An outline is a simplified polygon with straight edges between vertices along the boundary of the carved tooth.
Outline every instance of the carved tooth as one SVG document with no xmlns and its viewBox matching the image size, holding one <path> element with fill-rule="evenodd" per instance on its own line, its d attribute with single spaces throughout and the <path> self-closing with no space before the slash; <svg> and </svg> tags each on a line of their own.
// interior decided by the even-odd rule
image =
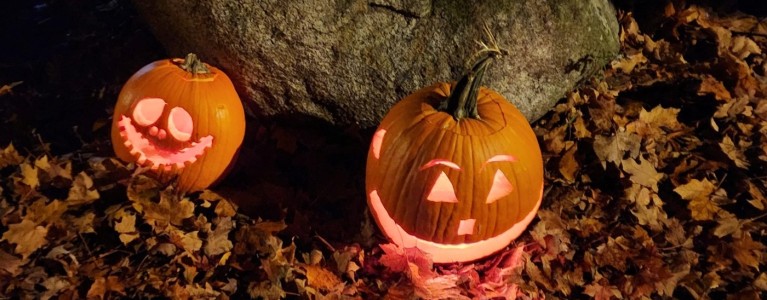
<svg viewBox="0 0 767 300">
<path fill-rule="evenodd" d="M 139 164 L 144 165 L 147 160 L 147 158 L 145 154 L 141 153 L 141 154 L 137 161 Z"/>
</svg>

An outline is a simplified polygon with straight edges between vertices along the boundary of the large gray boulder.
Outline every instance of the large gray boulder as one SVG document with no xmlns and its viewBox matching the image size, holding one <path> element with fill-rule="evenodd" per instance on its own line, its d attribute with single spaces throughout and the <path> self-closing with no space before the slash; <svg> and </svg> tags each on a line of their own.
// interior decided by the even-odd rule
<svg viewBox="0 0 767 300">
<path fill-rule="evenodd" d="M 608 0 L 558 1 L 520 0 L 457 1 L 451 0 L 270 0 L 248 1 L 224 0 L 133 0 L 159 40 L 174 57 L 182 57 L 188 52 L 195 52 L 204 60 L 225 70 L 232 78 L 252 114 L 266 117 L 285 116 L 297 117 L 311 116 L 340 125 L 356 124 L 362 127 L 375 126 L 394 103 L 416 89 L 440 81 L 456 80 L 469 64 L 465 61 L 478 47 L 475 41 L 482 37 L 483 25 L 487 24 L 501 45 L 510 51 L 511 55 L 494 63 L 485 78 L 484 84 L 499 92 L 517 106 L 531 122 L 540 117 L 580 81 L 609 62 L 618 52 L 618 26 L 614 10 Z"/>
</svg>

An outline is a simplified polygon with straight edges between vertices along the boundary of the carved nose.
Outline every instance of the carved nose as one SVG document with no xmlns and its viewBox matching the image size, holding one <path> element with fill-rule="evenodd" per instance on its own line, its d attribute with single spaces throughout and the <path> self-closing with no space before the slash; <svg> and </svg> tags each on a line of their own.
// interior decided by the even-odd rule
<svg viewBox="0 0 767 300">
<path fill-rule="evenodd" d="M 457 233 L 459 235 L 469 235 L 473 234 L 475 225 L 476 219 L 465 219 L 460 221 Z"/>
</svg>

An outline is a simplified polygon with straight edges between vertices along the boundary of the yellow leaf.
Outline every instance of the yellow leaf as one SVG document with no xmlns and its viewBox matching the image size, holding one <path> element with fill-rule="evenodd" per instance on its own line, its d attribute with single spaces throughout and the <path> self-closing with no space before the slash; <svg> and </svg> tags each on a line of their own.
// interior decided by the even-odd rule
<svg viewBox="0 0 767 300">
<path fill-rule="evenodd" d="M 67 201 L 68 205 L 72 205 L 73 206 L 78 205 L 89 204 L 98 199 L 99 199 L 99 195 L 98 191 L 94 187 L 93 180 L 84 172 L 80 172 L 75 179 L 69 191 Z"/>
<path fill-rule="evenodd" d="M 731 101 L 732 97 L 728 90 L 724 86 L 721 82 L 712 76 L 707 75 L 701 83 L 698 89 L 698 94 L 701 95 L 706 94 L 710 94 L 714 95 L 715 99 L 722 101 Z"/>
<path fill-rule="evenodd" d="M 4 168 L 8 166 L 13 166 L 21 164 L 25 160 L 19 154 L 14 147 L 12 143 L 0 152 L 0 169 Z"/>
<path fill-rule="evenodd" d="M 38 188 L 40 184 L 37 169 L 33 166 L 25 162 L 20 165 L 22 178 L 21 181 L 24 184 L 28 186 L 33 190 Z"/>
<path fill-rule="evenodd" d="M 761 54 L 762 52 L 759 46 L 750 38 L 742 35 L 738 35 L 732 39 L 731 44 L 731 50 L 735 56 L 742 60 L 746 58 L 752 54 Z"/>
<path fill-rule="evenodd" d="M 232 217 L 236 215 L 236 208 L 234 204 L 229 201 L 229 200 L 224 199 L 220 201 L 219 201 L 216 206 L 214 210 L 215 213 L 220 217 Z"/>
<path fill-rule="evenodd" d="M 42 156 L 36 160 L 34 164 L 36 168 L 45 172 L 49 177 L 51 179 L 59 177 L 71 180 L 72 178 L 71 172 L 72 166 L 71 161 L 66 161 L 62 163 L 53 162 L 52 164 L 47 156 Z"/>
<path fill-rule="evenodd" d="M 48 232 L 46 227 L 36 225 L 32 220 L 25 219 L 18 223 L 9 225 L 7 231 L 2 236 L 1 240 L 5 240 L 16 245 L 15 250 L 16 253 L 22 255 L 22 259 L 26 259 L 31 254 L 46 244 L 47 244 L 47 240 L 45 238 Z"/>
<path fill-rule="evenodd" d="M 737 147 L 729 136 L 724 136 L 723 141 L 719 143 L 721 149 L 730 159 L 734 161 L 736 166 L 746 170 L 750 165 L 746 158 L 745 154 L 740 150 L 738 146 Z"/>
<path fill-rule="evenodd" d="M 224 218 L 217 218 L 214 222 L 216 226 L 216 230 L 211 230 L 211 224 L 207 223 L 204 228 L 207 233 L 207 238 L 204 250 L 207 255 L 212 256 L 218 255 L 230 251 L 233 247 L 233 243 L 229 238 L 229 234 L 235 223 L 228 217 Z"/>
</svg>

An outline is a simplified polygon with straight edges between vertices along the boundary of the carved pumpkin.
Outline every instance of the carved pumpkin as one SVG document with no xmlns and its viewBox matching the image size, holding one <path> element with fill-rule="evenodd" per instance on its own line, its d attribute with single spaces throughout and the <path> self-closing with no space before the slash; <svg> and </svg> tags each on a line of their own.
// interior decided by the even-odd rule
<svg viewBox="0 0 767 300">
<path fill-rule="evenodd" d="M 530 125 L 518 109 L 497 93 L 478 85 L 491 59 L 502 52 L 486 50 L 469 73 L 456 84 L 440 83 L 419 90 L 401 100 L 385 116 L 373 137 L 367 160 L 366 185 L 369 207 L 380 229 L 393 242 L 403 247 L 416 247 L 431 255 L 435 263 L 471 261 L 487 256 L 505 247 L 522 233 L 535 216 L 541 202 L 543 186 L 543 162 L 537 139 Z"/>
<path fill-rule="evenodd" d="M 219 179 L 225 171 L 241 145 L 245 131 L 245 117 L 243 107 L 231 81 L 221 70 L 203 63 L 192 53 L 184 59 L 170 59 L 157 61 L 143 67 L 126 82 L 120 93 L 114 110 L 111 137 L 115 154 L 125 162 L 136 162 L 139 166 L 146 167 L 160 179 L 164 181 L 176 179 L 179 192 L 195 191 L 206 188 Z"/>
</svg>

